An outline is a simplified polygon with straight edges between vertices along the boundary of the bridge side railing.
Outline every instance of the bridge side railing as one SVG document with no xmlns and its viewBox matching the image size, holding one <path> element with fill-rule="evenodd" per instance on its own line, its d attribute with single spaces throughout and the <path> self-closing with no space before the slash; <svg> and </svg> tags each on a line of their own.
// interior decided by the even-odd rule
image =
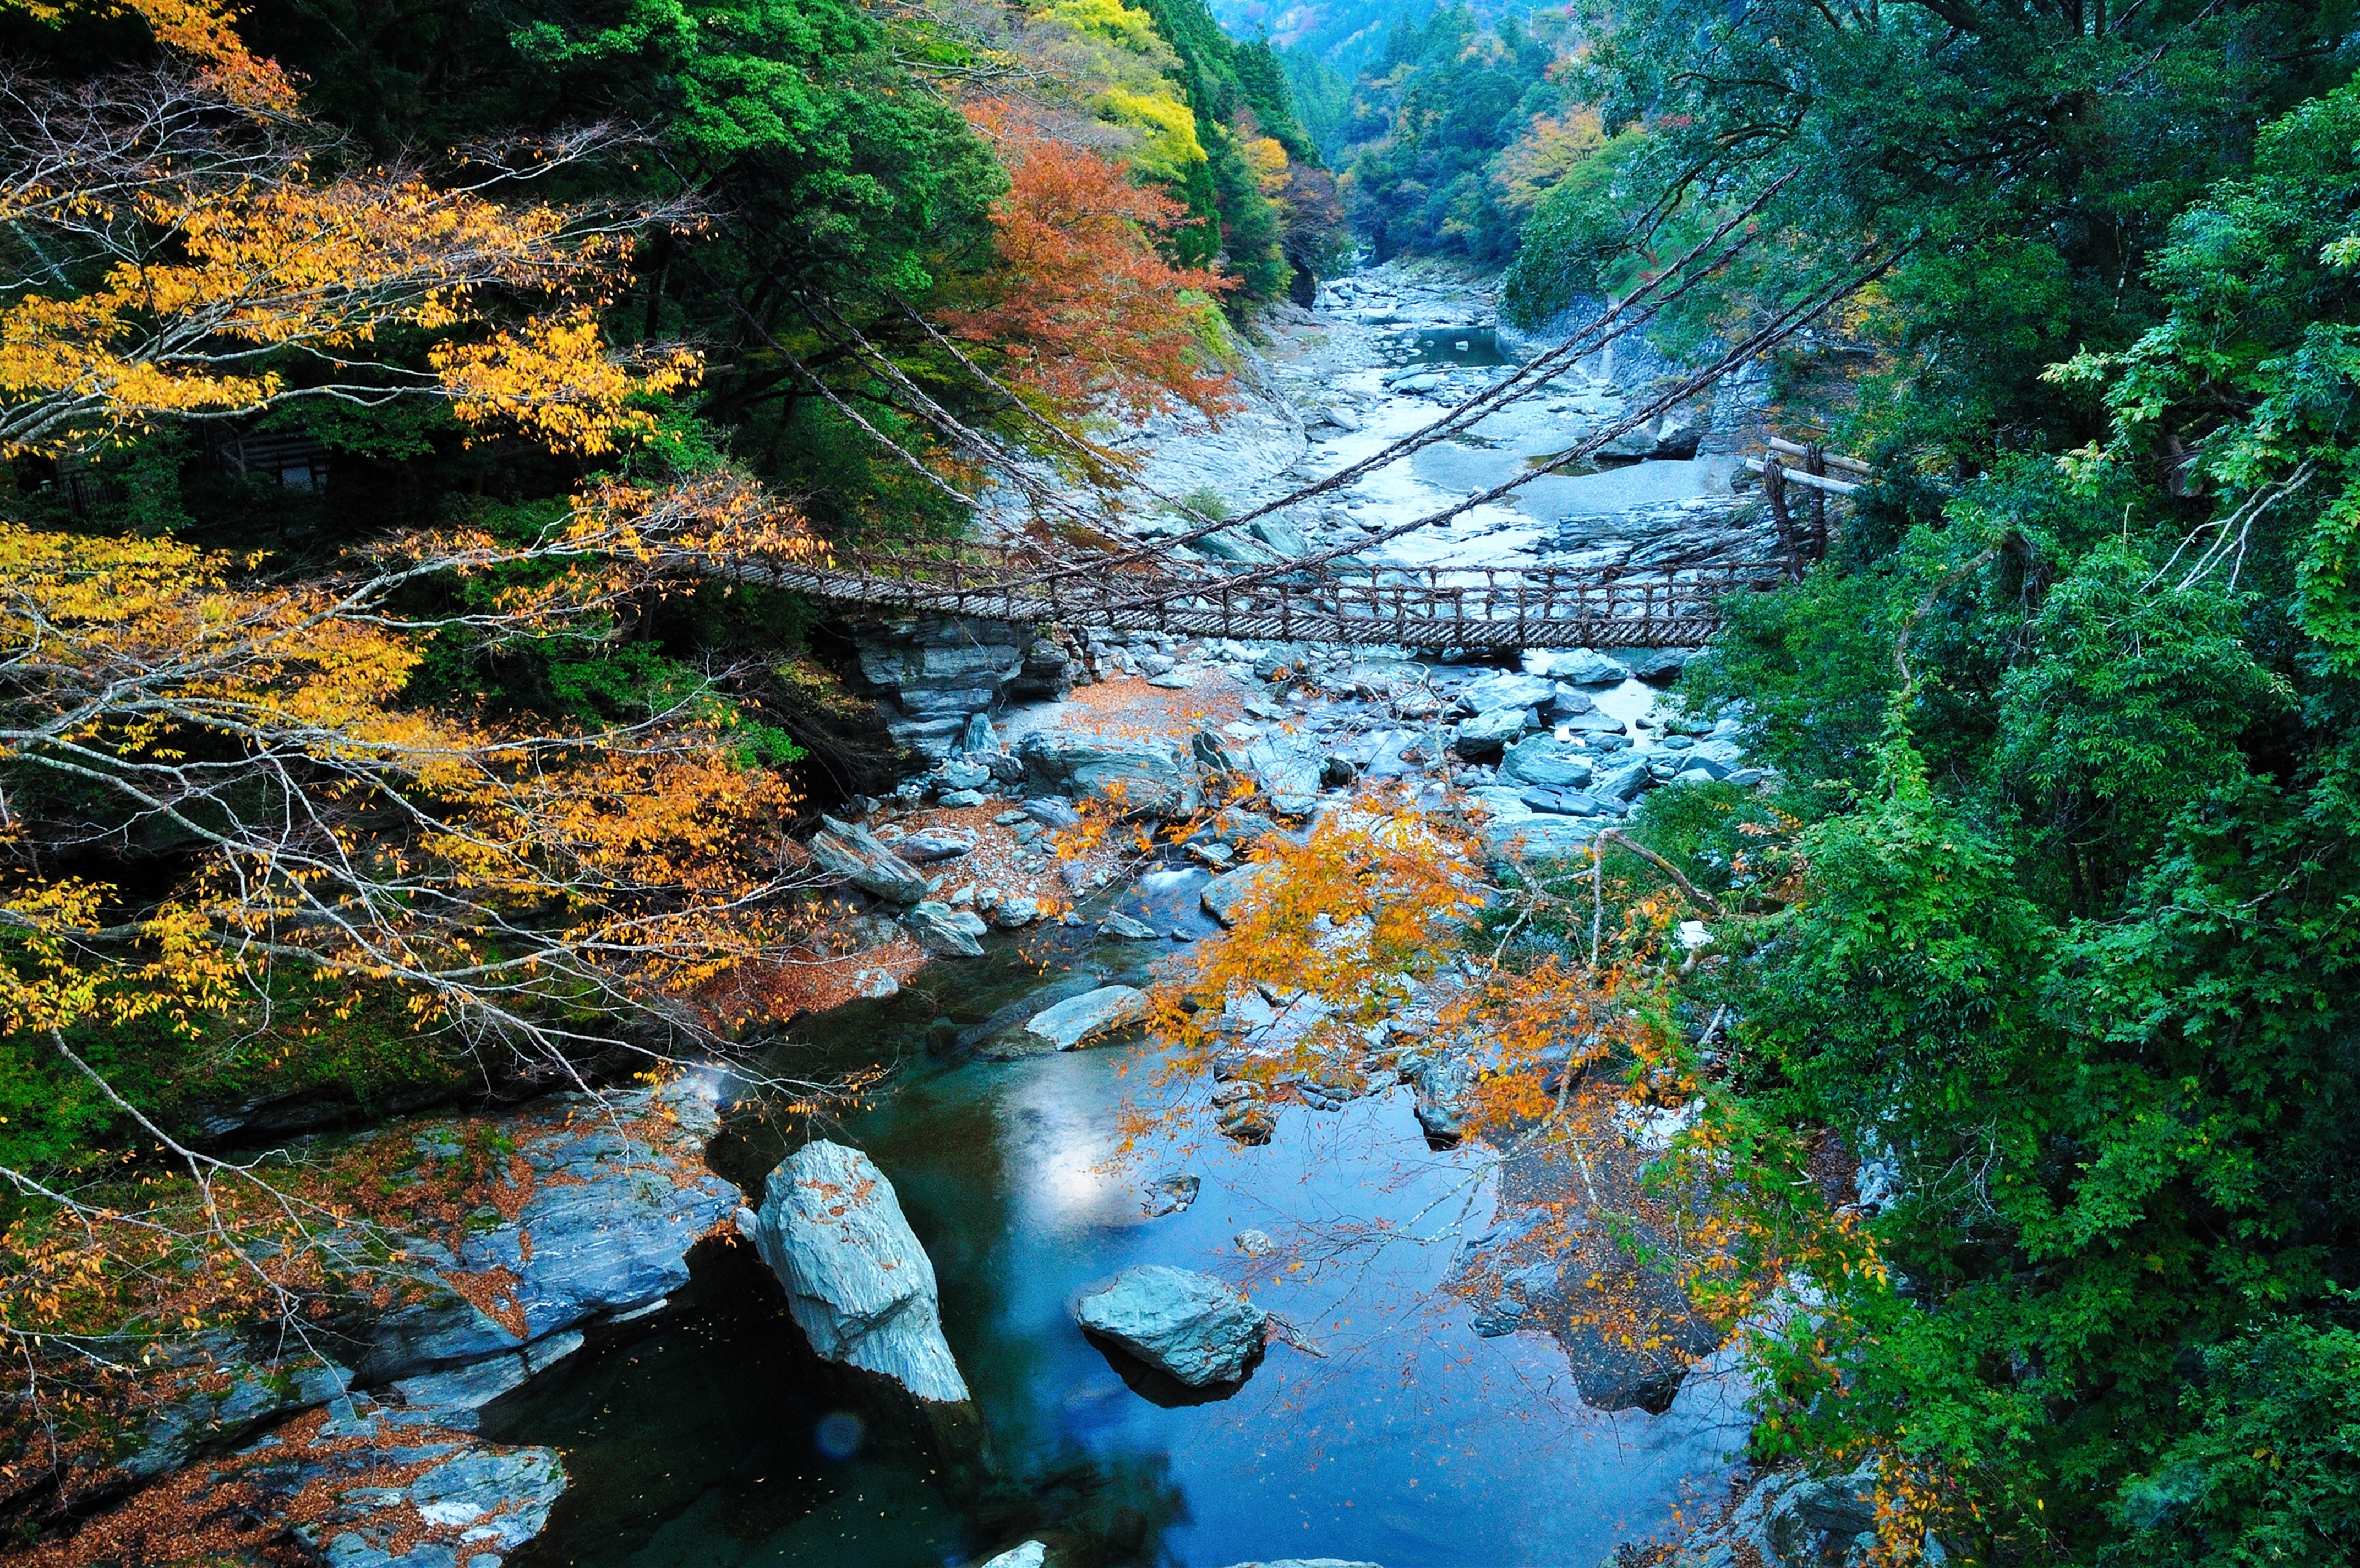
<svg viewBox="0 0 2360 1568">
<path fill-rule="evenodd" d="M 1775 562 L 1513 568 L 1319 566 L 1243 582 L 1216 570 L 1185 574 L 1134 571 L 1044 575 L 1030 562 L 847 551 L 825 561 L 742 562 L 732 574 L 912 615 L 956 615 L 1011 621 L 1057 621 L 1200 636 L 1438 646 L 1656 645 L 1700 642 L 1719 626 L 1721 600 L 1733 593 L 1778 587 L 1787 579 Z"/>
</svg>

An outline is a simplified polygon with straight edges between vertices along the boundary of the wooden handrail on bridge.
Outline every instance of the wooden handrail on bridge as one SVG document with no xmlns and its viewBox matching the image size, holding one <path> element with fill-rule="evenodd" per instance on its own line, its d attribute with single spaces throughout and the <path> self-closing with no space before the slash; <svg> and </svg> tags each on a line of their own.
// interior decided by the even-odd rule
<svg viewBox="0 0 2360 1568">
<path fill-rule="evenodd" d="M 1707 640 L 1721 624 L 1720 601 L 1730 593 L 1783 586 L 1787 575 L 1775 561 L 1529 568 L 1337 567 L 1331 564 L 1240 583 L 1218 572 L 1161 574 L 1141 572 L 1043 575 L 1036 565 L 846 551 L 825 560 L 748 557 L 675 561 L 676 568 L 908 615 L 963 615 L 1016 623 L 1059 623 L 1205 637 L 1466 648 L 1694 647 Z"/>
<path fill-rule="evenodd" d="M 1780 552 L 1791 578 L 1799 580 L 1809 564 L 1825 558 L 1830 540 L 1828 496 L 1853 496 L 1863 485 L 1830 476 L 1830 466 L 1858 475 L 1863 481 L 1874 477 L 1870 464 L 1830 451 L 1816 443 L 1805 445 L 1773 436 L 1765 438 L 1766 457 L 1745 459 L 1745 467 L 1763 477 L 1765 493 L 1776 529 Z M 1808 533 L 1798 530 L 1788 505 L 1786 487 L 1790 482 L 1808 489 Z M 1784 456 L 1799 459 L 1799 467 L 1780 461 Z"/>
</svg>

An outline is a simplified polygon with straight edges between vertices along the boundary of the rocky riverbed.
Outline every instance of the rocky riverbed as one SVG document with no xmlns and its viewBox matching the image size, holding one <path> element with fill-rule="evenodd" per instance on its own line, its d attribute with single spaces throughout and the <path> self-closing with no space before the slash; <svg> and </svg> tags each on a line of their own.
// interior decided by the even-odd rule
<svg viewBox="0 0 2360 1568">
<path fill-rule="evenodd" d="M 173 1478 L 187 1507 L 235 1495 L 338 1568 L 496 1568 L 502 1563 L 1117 1561 L 1158 1550 L 1200 1568 L 1294 1547 L 1418 1564 L 1587 1562 L 1721 1493 L 1743 1396 L 1697 1325 L 1649 1357 L 1585 1338 L 1579 1279 L 1601 1259 L 1532 1248 L 1527 1215 L 1568 1192 L 1565 1171 L 1486 1164 L 1459 1145 L 1459 1101 L 1477 1065 L 1422 1051 L 1413 1029 L 1321 1082 L 1196 1082 L 1204 1134 L 1155 1146 L 1168 1170 L 1109 1173 L 1128 1094 L 1121 1067 L 1156 959 L 1216 930 L 1249 883 L 1248 847 L 1382 785 L 1466 812 L 1501 861 L 1575 852 L 1650 790 L 1754 779 L 1732 715 L 1679 714 L 1660 701 L 1684 654 L 1535 653 L 1504 663 L 938 619 L 856 626 L 859 678 L 922 770 L 825 818 L 808 851 L 859 911 L 845 921 L 845 1006 L 805 1020 L 788 1077 L 858 1062 L 901 1063 L 876 1109 L 817 1143 L 754 1073 L 694 1074 L 660 1089 L 393 1123 L 305 1149 L 467 1202 L 420 1203 L 388 1258 L 380 1241 L 314 1342 L 262 1345 L 217 1333 L 170 1351 L 187 1383 L 122 1448 L 126 1491 Z M 1500 376 L 1520 351 L 1480 287 L 1444 275 L 1382 267 L 1275 321 L 1246 408 L 1218 434 L 1142 428 L 1145 486 L 1244 506 L 1355 462 Z M 1556 563 L 1744 545 L 1731 449 L 1752 408 L 1742 386 L 1629 436 L 1594 465 L 1368 552 L 1383 565 Z M 1208 561 L 1262 561 L 1363 537 L 1486 487 L 1619 414 L 1665 367 L 1625 354 L 1339 494 L 1195 546 Z M 1252 793 L 1144 861 L 1117 835 L 1077 849 L 1085 817 L 1196 818 L 1242 780 Z M 1802 1505 L 1773 1497 L 1730 1527 L 1777 1543 Z M 1817 1552 L 1850 1514 L 1819 1498 L 1809 1541 Z M 1177 1279 L 1187 1311 L 1122 1289 Z M 1142 536 L 1179 526 L 1142 507 Z"/>
</svg>

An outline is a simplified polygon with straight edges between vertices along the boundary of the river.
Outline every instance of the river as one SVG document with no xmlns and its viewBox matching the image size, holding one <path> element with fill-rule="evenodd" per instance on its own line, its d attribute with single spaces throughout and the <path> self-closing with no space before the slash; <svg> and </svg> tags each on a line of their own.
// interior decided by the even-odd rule
<svg viewBox="0 0 2360 1568">
<path fill-rule="evenodd" d="M 1077 941 L 1064 931 L 1026 942 L 999 938 L 987 959 L 930 968 L 918 989 L 812 1019 L 776 1064 L 797 1073 L 861 1057 L 901 1061 L 889 1093 L 834 1135 L 869 1150 L 890 1178 L 939 1273 L 945 1333 L 976 1396 L 975 1420 L 945 1432 L 906 1420 L 861 1378 L 816 1363 L 749 1254 L 710 1248 L 699 1257 L 695 1299 L 640 1336 L 572 1358 L 505 1403 L 489 1435 L 560 1448 L 574 1481 L 525 1563 L 665 1568 L 771 1563 L 911 1568 L 965 1563 L 1030 1537 L 1056 1541 L 1073 1561 L 1205 1568 L 1290 1556 L 1338 1557 L 1403 1568 L 1588 1567 L 1618 1543 L 1662 1532 L 1698 1498 L 1717 1495 L 1745 1423 L 1732 1380 L 1708 1363 L 1660 1417 L 1584 1408 L 1556 1342 L 1535 1334 L 1480 1340 L 1445 1282 L 1463 1221 L 1480 1230 L 1493 1212 L 1480 1150 L 1429 1151 L 1403 1090 L 1323 1113 L 1289 1105 L 1267 1147 L 1170 1130 L 1126 1164 L 1111 1161 L 1126 1098 L 1154 1095 L 1152 1054 L 1120 1047 L 993 1064 L 928 1052 L 1025 992 L 1079 966 L 1135 979 L 1161 946 Z M 1240 1282 L 1308 1332 L 1325 1359 L 1278 1345 L 1233 1398 L 1191 1405 L 1141 1393 L 1073 1326 L 1072 1298 L 1126 1267 L 1146 1261 L 1204 1269 Z M 756 1176 L 801 1127 L 744 1126 L 716 1152 L 728 1174 Z M 1144 1217 L 1142 1180 L 1183 1170 L 1203 1178 L 1202 1195 L 1181 1214 Z M 1155 877 L 1152 918 L 1203 930 L 1191 875 Z M 1249 1226 L 1269 1234 L 1279 1250 L 1250 1260 L 1233 1239 Z"/>
<path fill-rule="evenodd" d="M 880 1062 L 893 1064 L 872 1105 L 825 1132 L 869 1151 L 890 1180 L 939 1276 L 945 1334 L 976 1396 L 972 1411 L 927 1422 L 864 1378 L 816 1361 L 748 1249 L 705 1245 L 689 1293 L 637 1334 L 568 1359 L 488 1412 L 487 1436 L 560 1449 L 574 1482 L 521 1564 L 677 1568 L 784 1563 L 845 1568 L 952 1568 L 1036 1537 L 1070 1563 L 1206 1568 L 1287 1558 L 1338 1558 L 1397 1568 L 1590 1568 L 1619 1543 L 1669 1533 L 1686 1509 L 1720 1497 L 1746 1425 L 1740 1386 L 1718 1361 L 1699 1367 L 1663 1415 L 1586 1408 L 1557 1342 L 1530 1332 L 1480 1339 L 1448 1283 L 1460 1236 L 1491 1223 L 1497 1190 L 1482 1149 L 1429 1150 L 1400 1088 L 1325 1112 L 1287 1105 L 1266 1147 L 1169 1127 L 1126 1162 L 1114 1160 L 1126 1105 L 1158 1094 L 1152 1048 L 1115 1048 L 1003 1062 L 972 1060 L 958 1040 L 1011 1002 L 1082 970 L 1136 982 L 1171 944 L 1107 942 L 1055 926 L 1020 939 L 994 935 L 986 959 L 930 964 L 901 995 L 804 1019 L 770 1065 L 789 1078 Z M 1507 362 L 1469 290 L 1363 278 L 1317 322 L 1280 340 L 1270 377 L 1285 400 L 1242 415 L 1220 441 L 1165 442 L 1152 476 L 1174 492 L 1217 481 L 1232 500 L 1278 492 L 1382 447 Z M 1111 1364 L 1073 1324 L 1075 1297 L 1140 1262 L 1218 1273 L 1299 1325 L 1324 1357 L 1278 1345 L 1232 1398 L 1188 1403 Z M 1725 516 L 1729 459 L 1631 463 L 1536 485 L 1520 499 L 1386 548 L 1383 562 L 1568 561 Z M 1309 537 L 1343 539 L 1422 512 L 1557 449 L 1621 405 L 1618 388 L 1579 379 L 1450 444 L 1369 476 L 1328 510 L 1296 520 Z M 748 1191 L 808 1127 L 739 1084 L 743 1102 L 713 1161 Z M 1160 929 L 1208 932 L 1194 874 L 1164 872 L 1124 898 Z M 1185 1213 L 1146 1217 L 1142 1182 L 1180 1171 L 1202 1178 L 1201 1196 Z M 1635 681 L 1601 702 L 1626 721 L 1654 700 Z M 1267 1233 L 1276 1250 L 1250 1258 L 1236 1240 L 1248 1228 Z M 1424 365 L 1442 376 L 1425 394 L 1392 385 Z"/>
</svg>

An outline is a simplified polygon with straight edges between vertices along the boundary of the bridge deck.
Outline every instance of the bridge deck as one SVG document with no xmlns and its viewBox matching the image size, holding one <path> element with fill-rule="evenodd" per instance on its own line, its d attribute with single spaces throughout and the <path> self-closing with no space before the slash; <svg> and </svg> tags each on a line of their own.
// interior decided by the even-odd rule
<svg viewBox="0 0 2360 1568">
<path fill-rule="evenodd" d="M 1188 574 L 1026 567 L 1010 556 L 963 559 L 858 554 L 817 561 L 741 557 L 724 570 L 732 578 L 825 599 L 914 615 L 960 615 L 1022 624 L 1053 623 L 1201 637 L 1462 648 L 1696 647 L 1720 629 L 1722 600 L 1732 593 L 1775 588 L 1790 579 L 1770 562 L 1510 569 L 1319 567 L 1234 583 L 1217 572 Z"/>
</svg>

